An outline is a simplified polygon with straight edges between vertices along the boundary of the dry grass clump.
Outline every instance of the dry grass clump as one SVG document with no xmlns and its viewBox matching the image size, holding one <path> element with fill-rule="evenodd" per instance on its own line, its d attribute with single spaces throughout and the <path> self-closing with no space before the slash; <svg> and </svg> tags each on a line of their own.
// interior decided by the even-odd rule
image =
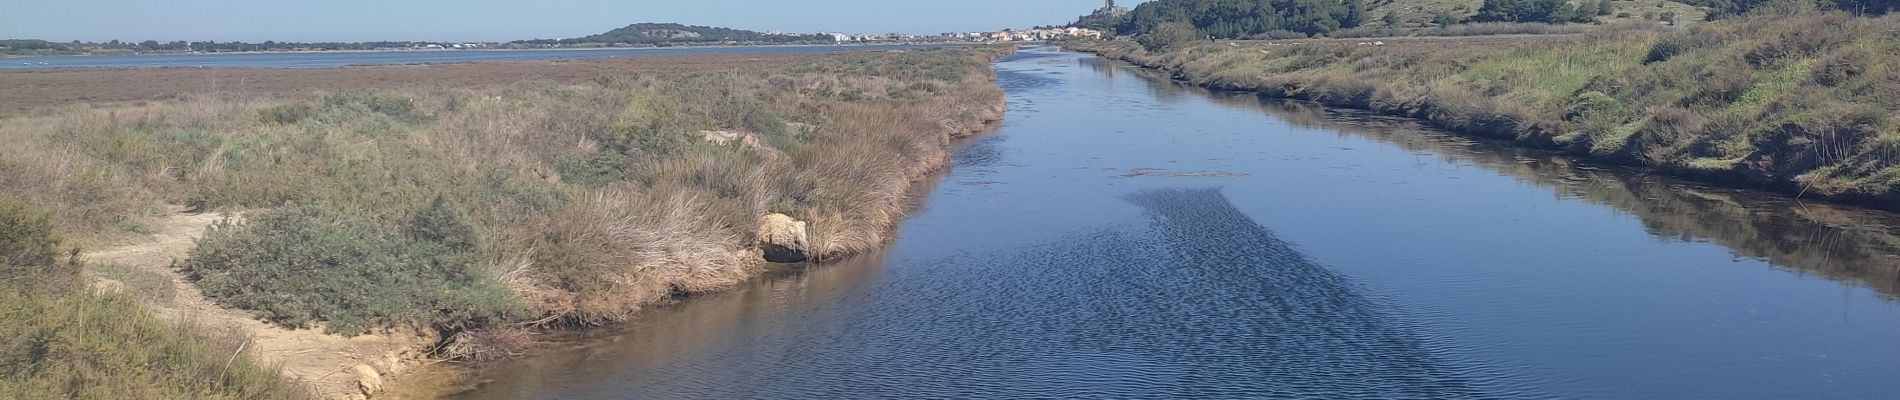
<svg viewBox="0 0 1900 400">
<path fill-rule="evenodd" d="M 973 48 L 806 56 L 781 65 L 747 62 L 699 64 L 696 69 L 616 70 L 590 79 L 531 80 L 505 84 L 239 96 L 213 95 L 127 105 L 44 109 L 0 120 L 0 135 L 13 145 L 0 150 L 0 192 L 51 211 L 60 232 L 97 241 L 134 231 L 168 204 L 186 204 L 201 210 L 250 210 L 250 223 L 223 228 L 184 264 L 220 289 L 206 292 L 291 325 L 344 322 L 347 333 L 409 321 L 445 330 L 445 353 L 487 358 L 512 340 L 455 336 L 455 332 L 500 332 L 512 325 L 596 324 L 622 320 L 648 305 L 681 295 L 729 287 L 753 274 L 759 262 L 752 236 L 761 215 L 777 211 L 810 222 L 820 260 L 872 250 L 887 239 L 915 183 L 945 164 L 951 138 L 975 133 L 1001 117 L 1002 95 L 992 82 L 987 61 L 1002 50 Z M 348 285 L 399 290 L 350 291 L 333 284 L 268 275 L 315 277 L 313 264 L 330 259 L 372 260 L 376 273 L 352 274 Z M 454 224 L 418 223 L 420 216 L 445 201 L 453 206 Z M 299 242 L 327 246 L 346 257 L 281 257 L 298 253 Z M 416 226 L 468 226 L 468 240 L 442 240 L 461 236 L 417 232 Z M 503 288 L 510 301 L 493 300 L 488 288 Z M 720 134 L 738 138 L 722 144 L 708 139 Z M 483 307 L 434 307 L 465 302 Z"/>
<path fill-rule="evenodd" d="M 578 323 L 596 323 L 623 319 L 645 306 L 680 294 L 725 288 L 747 277 L 754 263 L 750 254 L 740 249 L 741 236 L 735 226 L 715 224 L 708 216 L 707 203 L 682 190 L 660 193 L 618 187 L 597 192 L 578 205 L 546 216 L 533 245 L 532 263 L 528 268 L 528 298 L 533 306 L 552 316 L 560 316 Z"/>
<path fill-rule="evenodd" d="M 1580 35 L 1556 36 L 1437 38 L 1384 38 L 1383 45 L 1344 40 L 1199 44 L 1154 54 L 1126 41 L 1074 42 L 1072 47 L 1167 70 L 1194 83 L 1222 89 L 1244 90 L 1421 118 L 1450 130 L 1645 167 L 1708 181 L 1766 188 L 1890 208 L 1900 207 L 1900 160 L 1892 155 L 1900 133 L 1900 63 L 1900 38 L 1886 28 L 1900 24 L 1900 16 L 1860 17 L 1838 12 L 1798 12 L 1755 15 L 1702 24 L 1681 31 L 1666 31 L 1626 24 L 1594 29 Z"/>
<path fill-rule="evenodd" d="M 523 349 L 530 347 L 533 343 L 532 333 L 523 327 L 503 326 L 462 332 L 450 338 L 434 352 L 447 358 L 479 362 L 493 361 L 515 356 Z"/>
</svg>

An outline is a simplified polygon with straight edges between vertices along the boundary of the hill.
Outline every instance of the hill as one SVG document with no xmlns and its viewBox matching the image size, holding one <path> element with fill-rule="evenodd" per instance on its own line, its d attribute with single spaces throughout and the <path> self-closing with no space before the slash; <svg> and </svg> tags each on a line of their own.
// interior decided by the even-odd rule
<svg viewBox="0 0 1900 400">
<path fill-rule="evenodd" d="M 546 39 L 522 41 L 516 43 L 543 44 L 629 44 L 652 45 L 720 43 L 728 42 L 745 43 L 795 43 L 832 42 L 832 37 L 825 35 L 783 35 L 720 27 L 696 26 L 673 23 L 637 23 L 602 33 L 578 38 L 551 40 Z"/>
</svg>

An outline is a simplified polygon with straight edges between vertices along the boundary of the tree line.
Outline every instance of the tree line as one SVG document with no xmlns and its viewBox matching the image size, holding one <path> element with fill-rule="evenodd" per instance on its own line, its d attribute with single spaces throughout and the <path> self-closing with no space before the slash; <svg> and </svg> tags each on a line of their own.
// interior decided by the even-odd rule
<svg viewBox="0 0 1900 400">
<path fill-rule="evenodd" d="M 1365 22 L 1367 7 L 1363 0 L 1158 0 L 1139 5 L 1114 25 L 1114 31 L 1121 35 L 1141 35 L 1150 33 L 1174 23 L 1182 23 L 1191 26 L 1198 35 L 1215 38 L 1239 38 L 1263 35 L 1278 31 L 1287 31 L 1310 35 L 1323 34 L 1341 29 L 1355 27 Z"/>
<path fill-rule="evenodd" d="M 1581 0 L 1574 6 L 1567 0 L 1485 0 L 1472 20 L 1480 22 L 1541 22 L 1548 23 L 1589 22 L 1598 16 L 1613 14 L 1614 10 L 1611 0 Z"/>
</svg>

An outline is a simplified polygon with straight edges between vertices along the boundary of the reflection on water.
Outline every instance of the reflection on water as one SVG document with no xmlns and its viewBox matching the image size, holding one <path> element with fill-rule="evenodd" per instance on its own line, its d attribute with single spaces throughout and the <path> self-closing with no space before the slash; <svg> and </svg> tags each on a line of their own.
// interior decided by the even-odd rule
<svg viewBox="0 0 1900 400">
<path fill-rule="evenodd" d="M 1900 298 L 1900 216 L 1887 212 L 1797 200 L 1787 196 L 1704 185 L 1617 167 L 1596 165 L 1552 152 L 1521 148 L 1494 141 L 1467 139 L 1424 128 L 1414 121 L 1353 110 L 1330 109 L 1306 102 L 1259 98 L 1248 94 L 1216 92 L 1178 85 L 1155 85 L 1156 91 L 1197 92 L 1224 106 L 1263 112 L 1289 123 L 1375 139 L 1411 151 L 1435 156 L 1450 162 L 1477 165 L 1551 190 L 1562 195 L 1612 207 L 1639 218 L 1652 235 L 1670 240 L 1709 241 L 1721 244 L 1739 256 L 1766 260 L 1776 266 L 1867 286 L 1886 296 Z M 1109 71 L 1118 69 L 1109 61 L 1091 58 L 1082 64 Z M 1157 80 L 1162 75 L 1148 70 L 1138 70 Z"/>
<path fill-rule="evenodd" d="M 496 365 L 478 375 L 481 392 L 466 394 L 479 398 L 655 398 L 655 395 L 587 396 L 565 390 L 568 386 L 620 382 L 625 376 L 666 377 L 681 383 L 712 382 L 756 373 L 749 369 L 711 371 L 689 368 L 681 360 L 705 356 L 702 352 L 732 339 L 734 335 L 785 322 L 787 317 L 813 318 L 822 311 L 806 308 L 810 305 L 849 301 L 853 291 L 875 277 L 883 261 L 879 254 L 867 254 L 843 263 L 820 269 L 776 268 L 742 290 L 690 299 L 691 307 L 661 307 L 648 311 L 639 319 L 623 326 L 605 329 L 564 333 L 543 340 L 556 344 L 540 350 L 530 359 Z M 755 351 L 767 354 L 782 354 L 800 349 L 784 347 L 786 339 L 806 340 L 810 337 L 792 337 L 766 342 L 747 343 L 729 351 Z M 703 397 L 684 393 L 674 393 L 679 397 Z"/>
<path fill-rule="evenodd" d="M 1889 373 L 1900 365 L 1900 286 L 1896 216 L 1688 183 L 1434 132 L 1409 121 L 1176 85 L 1161 75 L 1082 55 L 1032 49 L 996 63 L 1011 109 L 999 132 L 967 143 L 887 253 L 835 265 L 787 269 L 744 288 L 653 310 L 620 329 L 572 334 L 535 356 L 491 365 L 476 373 L 484 382 L 462 398 L 965 398 L 1012 397 L 1157 398 L 1891 398 L 1900 385 Z"/>
<path fill-rule="evenodd" d="M 1388 315 L 1352 281 L 1312 262 L 1236 208 L 1216 189 L 1159 189 L 1132 193 L 1123 198 L 1144 210 L 1145 222 L 1065 235 L 1043 243 L 924 261 L 915 268 L 953 270 L 966 277 L 1011 277 L 1006 280 L 913 279 L 875 283 L 882 291 L 864 290 L 885 260 L 875 257 L 823 268 L 786 270 L 734 295 L 693 299 L 690 306 L 659 311 L 626 328 L 532 360 L 533 368 L 506 368 L 511 375 L 482 387 L 481 397 L 506 398 L 564 392 L 563 385 L 608 385 L 627 398 L 969 398 L 1020 397 L 1149 398 L 1232 398 L 1283 397 L 1363 399 L 1488 397 L 1470 379 L 1499 374 L 1489 366 L 1455 366 L 1436 359 L 1434 346 Z M 828 304 L 851 304 L 843 309 L 811 308 Z M 565 369 L 562 365 L 588 365 L 585 370 Z"/>
</svg>

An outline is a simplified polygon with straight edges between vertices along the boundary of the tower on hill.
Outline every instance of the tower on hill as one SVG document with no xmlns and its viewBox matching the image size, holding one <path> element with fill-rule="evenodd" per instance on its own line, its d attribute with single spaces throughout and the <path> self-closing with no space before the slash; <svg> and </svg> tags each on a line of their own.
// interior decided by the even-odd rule
<svg viewBox="0 0 1900 400">
<path fill-rule="evenodd" d="M 1104 7 L 1095 11 L 1094 15 L 1098 16 L 1119 17 L 1129 12 L 1128 7 L 1117 6 L 1114 0 L 1105 0 L 1105 4 Z"/>
</svg>

